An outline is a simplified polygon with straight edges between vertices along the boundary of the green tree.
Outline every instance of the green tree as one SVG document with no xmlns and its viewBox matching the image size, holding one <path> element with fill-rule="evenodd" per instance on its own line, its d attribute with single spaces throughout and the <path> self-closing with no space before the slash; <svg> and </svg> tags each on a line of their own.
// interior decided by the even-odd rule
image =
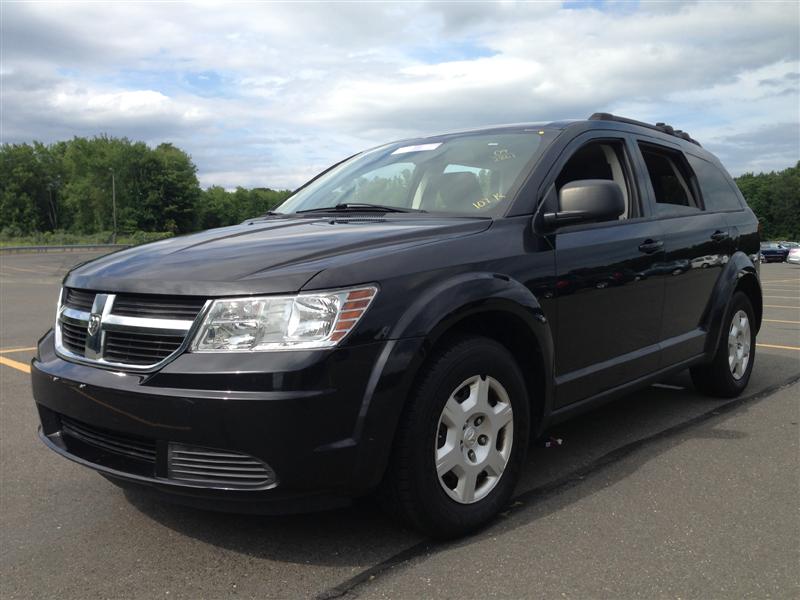
<svg viewBox="0 0 800 600">
<path fill-rule="evenodd" d="M 748 173 L 736 178 L 737 185 L 762 225 L 762 235 L 764 239 L 787 239 L 796 240 L 800 239 L 800 160 L 795 166 L 776 172 L 756 174 Z"/>
</svg>

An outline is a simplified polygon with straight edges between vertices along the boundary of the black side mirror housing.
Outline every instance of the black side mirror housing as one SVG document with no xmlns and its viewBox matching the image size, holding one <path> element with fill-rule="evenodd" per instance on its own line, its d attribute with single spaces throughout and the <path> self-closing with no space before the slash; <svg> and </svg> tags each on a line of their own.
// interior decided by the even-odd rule
<svg viewBox="0 0 800 600">
<path fill-rule="evenodd" d="M 615 220 L 625 212 L 625 204 L 622 190 L 616 182 L 606 180 L 590 179 L 569 182 L 562 187 L 559 193 L 559 207 L 558 212 L 551 212 L 543 214 L 543 219 L 545 226 L 552 229 L 557 227 L 585 222 L 599 222 Z"/>
</svg>

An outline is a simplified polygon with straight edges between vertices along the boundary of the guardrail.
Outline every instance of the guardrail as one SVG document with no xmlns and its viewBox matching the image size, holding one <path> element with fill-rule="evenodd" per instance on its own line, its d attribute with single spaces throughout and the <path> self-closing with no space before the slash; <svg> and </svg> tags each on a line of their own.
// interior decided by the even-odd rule
<svg viewBox="0 0 800 600">
<path fill-rule="evenodd" d="M 73 245 L 53 245 L 31 246 L 0 246 L 0 254 L 5 253 L 14 253 L 33 252 L 40 253 L 54 251 L 68 251 L 91 250 L 105 250 L 122 249 L 130 247 L 130 244 L 77 244 Z"/>
</svg>

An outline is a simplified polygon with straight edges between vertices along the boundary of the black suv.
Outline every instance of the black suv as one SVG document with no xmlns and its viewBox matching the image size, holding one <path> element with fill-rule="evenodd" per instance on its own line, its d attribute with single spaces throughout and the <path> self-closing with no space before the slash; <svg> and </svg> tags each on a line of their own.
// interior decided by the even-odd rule
<svg viewBox="0 0 800 600">
<path fill-rule="evenodd" d="M 73 269 L 64 280 L 55 327 L 42 338 L 32 366 L 33 389 L 41 421 L 41 439 L 55 452 L 96 470 L 118 485 L 144 487 L 177 501 L 223 510 L 282 512 L 328 507 L 374 491 L 412 525 L 438 536 L 460 535 L 485 523 L 510 501 L 529 443 L 555 423 L 688 367 L 698 389 L 715 396 L 737 396 L 749 382 L 762 314 L 758 222 L 718 160 L 683 132 L 602 113 L 583 121 L 505 126 L 392 143 L 366 151 L 335 165 L 302 187 L 273 212 L 237 225 L 145 245 L 108 255 Z"/>
</svg>

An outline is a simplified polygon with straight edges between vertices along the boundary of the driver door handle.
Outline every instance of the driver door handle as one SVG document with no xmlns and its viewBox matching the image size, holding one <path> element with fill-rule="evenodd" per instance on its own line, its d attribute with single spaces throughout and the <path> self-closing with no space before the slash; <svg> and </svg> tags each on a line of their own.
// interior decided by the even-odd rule
<svg viewBox="0 0 800 600">
<path fill-rule="evenodd" d="M 656 252 L 660 250 L 664 245 L 663 241 L 659 240 L 647 239 L 638 246 L 639 251 L 647 254 L 651 254 Z"/>
<path fill-rule="evenodd" d="M 727 239 L 731 236 L 727 231 L 717 230 L 710 236 L 711 240 L 719 242 Z"/>
</svg>

